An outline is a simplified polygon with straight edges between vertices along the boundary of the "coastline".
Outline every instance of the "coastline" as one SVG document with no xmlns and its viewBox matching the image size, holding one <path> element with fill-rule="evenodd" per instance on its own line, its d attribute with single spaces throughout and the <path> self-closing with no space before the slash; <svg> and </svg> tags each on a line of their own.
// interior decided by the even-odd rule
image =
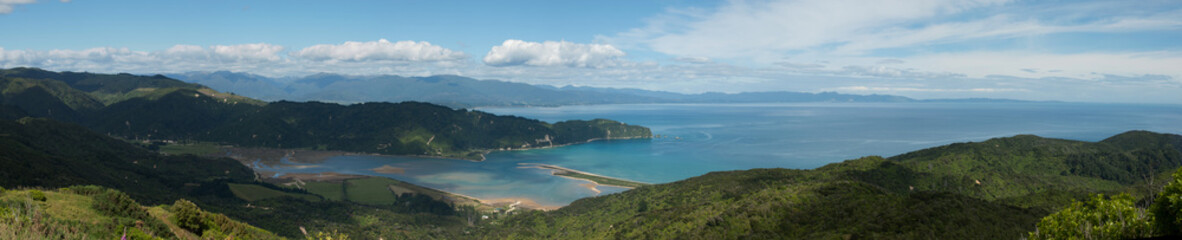
<svg viewBox="0 0 1182 240">
<path fill-rule="evenodd" d="M 460 160 L 476 162 L 486 161 L 486 155 L 494 152 L 535 150 L 555 148 L 601 141 L 645 139 L 652 139 L 652 135 L 644 137 L 623 137 L 593 138 L 585 141 L 555 145 L 539 146 L 534 146 L 518 148 L 484 149 L 472 150 L 468 152 L 479 152 L 478 159 L 474 158 L 454 157 L 438 155 L 392 155 L 372 153 L 329 150 L 319 150 L 272 148 L 221 146 L 219 153 L 213 156 L 234 158 L 248 165 L 255 160 L 260 160 L 264 163 L 278 164 L 282 158 L 287 158 L 289 162 L 306 163 L 320 163 L 330 158 L 340 156 L 367 156 L 411 157 L 418 158 L 439 159 Z"/>
<path fill-rule="evenodd" d="M 512 148 L 481 150 L 480 159 L 472 159 L 425 155 L 387 155 L 370 153 L 298 149 L 257 148 L 221 146 L 218 152 L 210 155 L 217 157 L 227 157 L 236 160 L 252 169 L 259 180 L 278 183 L 282 185 L 302 185 L 306 182 L 336 182 L 367 178 L 389 178 L 380 176 L 345 174 L 333 172 L 311 173 L 287 173 L 280 175 L 276 172 L 266 171 L 256 168 L 258 164 L 273 166 L 287 166 L 292 163 L 309 164 L 318 164 L 334 157 L 343 156 L 384 156 L 461 160 L 480 162 L 485 160 L 485 154 L 501 151 L 518 151 L 554 148 L 599 141 L 649 139 L 653 136 L 644 137 L 629 137 L 595 138 L 584 141 L 564 144 L 519 148 Z M 558 209 L 565 206 L 543 205 L 528 197 L 518 197 L 479 198 L 403 182 L 402 187 L 408 187 L 418 192 L 432 195 L 455 204 L 472 204 L 484 209 L 515 209 L 519 208 L 548 211 Z M 604 192 L 597 188 L 601 185 L 629 189 L 649 184 L 618 178 L 610 177 L 549 164 L 523 164 L 522 168 L 550 169 L 553 176 L 588 182 L 579 186 L 599 194 Z M 405 169 L 385 165 L 369 170 L 379 173 L 385 172 L 394 173 L 405 171 Z"/>
</svg>

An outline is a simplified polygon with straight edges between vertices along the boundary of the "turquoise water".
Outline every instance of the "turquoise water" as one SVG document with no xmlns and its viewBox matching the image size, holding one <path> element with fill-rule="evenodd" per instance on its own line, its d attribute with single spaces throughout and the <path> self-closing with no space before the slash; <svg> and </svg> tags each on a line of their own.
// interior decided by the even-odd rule
<svg viewBox="0 0 1182 240">
<path fill-rule="evenodd" d="M 355 156 L 336 157 L 315 166 L 267 168 L 267 170 L 286 172 L 332 172 L 385 176 L 443 190 L 481 198 L 529 198 L 542 204 L 560 206 L 580 198 L 623 191 L 619 188 L 599 187 L 601 194 L 580 186 L 583 181 L 550 176 L 548 170 L 521 167 L 522 164 L 538 163 L 556 165 L 603 175 L 654 183 L 670 182 L 715 171 L 761 168 L 814 168 L 829 163 L 870 155 L 888 156 L 955 142 L 977 141 L 1020 134 L 1033 134 L 1046 137 L 1095 141 L 1129 130 L 1146 130 L 1177 134 L 1182 132 L 1182 105 L 1135 105 L 1056 103 L 812 103 L 808 104 L 659 104 L 571 106 L 544 108 L 483 108 L 478 110 L 499 114 L 516 115 L 551 122 L 572 119 L 606 118 L 649 127 L 664 138 L 597 142 L 550 149 L 490 153 L 484 162 L 399 157 Z M 377 174 L 367 169 L 388 165 L 407 169 L 405 174 Z"/>
</svg>

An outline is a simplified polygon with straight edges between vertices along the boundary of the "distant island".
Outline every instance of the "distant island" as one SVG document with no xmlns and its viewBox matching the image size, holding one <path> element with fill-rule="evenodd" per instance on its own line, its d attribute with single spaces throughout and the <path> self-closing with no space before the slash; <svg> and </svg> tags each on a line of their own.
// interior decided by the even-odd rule
<svg viewBox="0 0 1182 240">
<path fill-rule="evenodd" d="M 947 99 L 919 100 L 900 96 L 886 95 L 859 95 L 830 92 L 813 93 L 780 91 L 767 92 L 719 93 L 715 92 L 691 94 L 635 89 L 535 85 L 495 80 L 482 80 L 452 75 L 442 75 L 422 77 L 406 77 L 389 75 L 369 76 L 353 76 L 323 73 L 301 77 L 273 78 L 246 73 L 218 71 L 214 72 L 191 72 L 166 75 L 190 83 L 200 84 L 222 92 L 228 92 L 268 101 L 320 101 L 340 103 L 421 101 L 458 108 L 498 106 L 543 106 L 652 103 L 785 103 L 808 102 L 1025 102 L 1020 100 L 975 98 L 971 99 Z"/>
</svg>

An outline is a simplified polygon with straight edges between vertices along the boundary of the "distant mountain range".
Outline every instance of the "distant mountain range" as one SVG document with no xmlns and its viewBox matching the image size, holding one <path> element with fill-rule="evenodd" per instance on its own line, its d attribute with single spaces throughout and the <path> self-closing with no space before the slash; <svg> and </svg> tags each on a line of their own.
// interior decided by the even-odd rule
<svg viewBox="0 0 1182 240">
<path fill-rule="evenodd" d="M 293 78 L 272 78 L 246 73 L 220 71 L 216 72 L 192 72 L 167 75 L 180 80 L 203 85 L 219 91 L 232 93 L 267 101 L 289 100 L 294 101 L 322 101 L 340 103 L 422 101 L 459 108 L 490 106 L 543 106 L 638 103 L 776 103 L 799 102 L 898 102 L 943 101 L 973 102 L 990 101 L 1016 101 L 1012 100 L 978 99 L 935 100 L 918 100 L 900 96 L 886 95 L 857 95 L 832 92 L 813 93 L 780 91 L 770 92 L 720 93 L 685 94 L 672 92 L 629 89 L 565 86 L 558 87 L 491 80 L 479 80 L 462 76 L 442 75 L 423 77 L 405 77 L 388 75 L 374 76 L 350 76 L 325 73 Z"/>
</svg>

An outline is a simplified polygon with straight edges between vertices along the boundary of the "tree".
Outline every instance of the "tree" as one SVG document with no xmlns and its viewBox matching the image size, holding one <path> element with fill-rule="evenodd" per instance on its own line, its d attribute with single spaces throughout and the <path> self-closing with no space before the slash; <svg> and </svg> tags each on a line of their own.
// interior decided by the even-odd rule
<svg viewBox="0 0 1182 240">
<path fill-rule="evenodd" d="M 170 209 L 173 214 L 172 219 L 178 226 L 187 230 L 193 233 L 203 233 L 205 229 L 205 226 L 202 215 L 202 211 L 193 203 L 183 199 L 178 199 Z"/>
</svg>

